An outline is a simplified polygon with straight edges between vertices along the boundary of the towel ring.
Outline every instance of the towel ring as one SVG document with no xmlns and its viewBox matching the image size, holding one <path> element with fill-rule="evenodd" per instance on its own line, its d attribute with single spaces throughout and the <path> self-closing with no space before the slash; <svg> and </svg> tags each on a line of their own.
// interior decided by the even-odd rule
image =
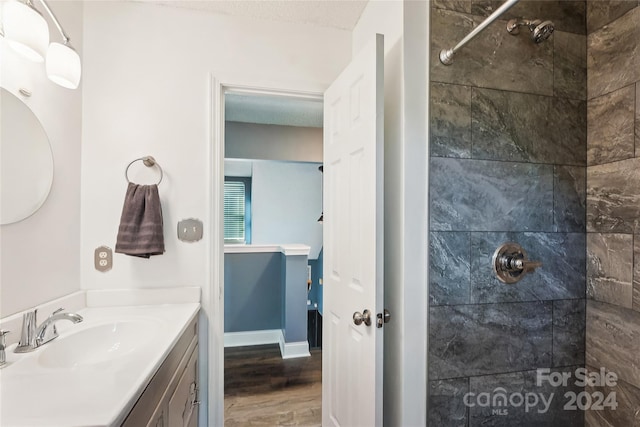
<svg viewBox="0 0 640 427">
<path fill-rule="evenodd" d="M 157 166 L 160 172 L 160 178 L 156 185 L 158 185 L 162 182 L 163 176 L 163 171 L 161 167 L 152 156 L 146 156 L 134 160 L 129 163 L 125 170 L 125 177 L 128 183 L 132 183 L 128 176 L 128 171 L 132 164 L 138 161 L 142 161 L 145 166 L 150 167 Z"/>
</svg>

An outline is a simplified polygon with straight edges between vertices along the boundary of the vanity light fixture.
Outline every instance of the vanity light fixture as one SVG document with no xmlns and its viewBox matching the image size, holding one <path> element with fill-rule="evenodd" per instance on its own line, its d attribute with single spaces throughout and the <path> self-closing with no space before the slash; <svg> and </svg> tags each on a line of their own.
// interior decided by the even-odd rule
<svg viewBox="0 0 640 427">
<path fill-rule="evenodd" d="M 31 0 L 10 0 L 5 3 L 2 13 L 2 26 L 5 39 L 12 48 L 30 60 L 38 62 L 46 61 L 45 65 L 48 78 L 55 83 L 66 88 L 77 89 L 81 76 L 81 63 L 79 55 L 71 45 L 70 40 L 45 0 L 38 0 L 57 28 L 62 37 L 62 43 L 55 42 L 49 43 L 49 30 L 47 22 L 40 12 L 35 8 Z"/>
</svg>

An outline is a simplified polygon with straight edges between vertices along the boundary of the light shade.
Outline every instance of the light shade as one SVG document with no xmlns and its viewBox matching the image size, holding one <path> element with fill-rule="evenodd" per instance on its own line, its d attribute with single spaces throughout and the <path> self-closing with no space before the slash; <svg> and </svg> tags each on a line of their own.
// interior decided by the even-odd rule
<svg viewBox="0 0 640 427">
<path fill-rule="evenodd" d="M 50 44 L 46 58 L 46 71 L 48 78 L 57 84 L 66 88 L 72 89 L 76 89 L 79 84 L 81 76 L 81 62 L 78 53 L 69 45 L 54 42 Z"/>
<path fill-rule="evenodd" d="M 16 0 L 5 2 L 3 10 L 3 27 L 6 40 L 12 48 L 27 58 L 33 61 L 39 62 L 43 62 L 49 43 L 49 30 L 47 22 L 41 14 L 32 7 L 22 2 Z"/>
</svg>

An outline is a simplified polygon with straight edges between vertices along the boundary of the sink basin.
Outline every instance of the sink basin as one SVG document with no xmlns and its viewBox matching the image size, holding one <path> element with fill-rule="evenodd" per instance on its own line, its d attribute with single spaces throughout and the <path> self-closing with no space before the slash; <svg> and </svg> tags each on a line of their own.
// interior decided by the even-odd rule
<svg viewBox="0 0 640 427">
<path fill-rule="evenodd" d="M 38 357 L 38 362 L 42 367 L 57 369 L 66 369 L 85 366 L 93 366 L 107 362 L 112 362 L 116 359 L 133 353 L 139 350 L 159 332 L 159 324 L 152 321 L 140 320 L 131 321 L 119 321 L 89 326 L 79 331 L 58 338 L 45 345 Z"/>
</svg>

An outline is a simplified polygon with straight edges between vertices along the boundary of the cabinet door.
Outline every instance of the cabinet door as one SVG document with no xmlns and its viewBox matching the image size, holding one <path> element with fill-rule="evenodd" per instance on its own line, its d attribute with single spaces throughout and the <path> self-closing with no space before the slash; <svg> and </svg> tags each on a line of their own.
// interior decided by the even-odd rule
<svg viewBox="0 0 640 427">
<path fill-rule="evenodd" d="M 175 390 L 169 402 L 168 415 L 168 427 L 187 427 L 193 425 L 197 425 L 197 417 L 198 413 L 197 406 L 197 401 L 198 385 L 197 381 L 198 375 L 198 362 L 197 358 L 198 354 L 198 347 L 196 346 L 194 350 Z"/>
<path fill-rule="evenodd" d="M 151 419 L 147 425 L 149 427 L 166 427 L 167 412 L 163 406 L 159 406 L 158 408 Z"/>
</svg>

